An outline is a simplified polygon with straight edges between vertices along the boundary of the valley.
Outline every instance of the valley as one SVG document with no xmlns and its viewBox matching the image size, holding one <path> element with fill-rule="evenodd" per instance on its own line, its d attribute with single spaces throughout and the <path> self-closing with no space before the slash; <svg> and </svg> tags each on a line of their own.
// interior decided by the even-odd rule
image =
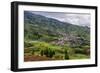
<svg viewBox="0 0 100 73">
<path fill-rule="evenodd" d="M 29 11 L 24 11 L 24 60 L 25 62 L 32 61 L 41 61 L 50 60 L 48 61 L 53 60 L 65 60 L 86 59 L 90 58 L 90 28 L 86 26 L 82 26 L 74 25 L 70 23 L 61 22 L 61 21 L 51 18 L 46 17 L 41 15 L 39 15 L 32 13 Z"/>
</svg>

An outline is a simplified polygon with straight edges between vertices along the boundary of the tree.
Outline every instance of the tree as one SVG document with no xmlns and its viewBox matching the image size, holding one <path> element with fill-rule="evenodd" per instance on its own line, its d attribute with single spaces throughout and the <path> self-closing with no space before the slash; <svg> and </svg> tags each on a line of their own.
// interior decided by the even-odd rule
<svg viewBox="0 0 100 73">
<path fill-rule="evenodd" d="M 40 54 L 41 52 L 41 56 L 45 55 L 47 57 L 51 58 L 55 55 L 55 51 L 53 50 L 51 49 L 53 48 L 48 48 L 41 50 Z"/>
<path fill-rule="evenodd" d="M 69 56 L 66 48 L 64 52 L 65 58 L 65 59 L 69 59 Z"/>
</svg>

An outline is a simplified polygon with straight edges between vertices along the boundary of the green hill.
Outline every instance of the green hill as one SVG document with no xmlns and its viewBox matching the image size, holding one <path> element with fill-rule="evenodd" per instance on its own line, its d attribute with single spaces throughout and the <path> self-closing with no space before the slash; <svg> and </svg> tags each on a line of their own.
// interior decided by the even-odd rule
<svg viewBox="0 0 100 73">
<path fill-rule="evenodd" d="M 86 46 L 88 46 L 88 50 L 90 47 L 89 48 L 90 44 L 90 28 L 85 26 L 82 26 L 74 25 L 70 23 L 61 22 L 61 21 L 51 18 L 46 17 L 41 15 L 33 14 L 32 12 L 26 11 L 24 13 L 24 40 L 26 41 L 24 41 L 26 45 L 25 44 L 25 48 L 27 48 L 33 46 L 34 46 L 34 41 L 42 42 L 46 42 L 44 44 L 48 43 L 50 47 L 51 45 L 51 48 L 53 44 L 54 45 L 53 48 L 58 46 L 58 48 L 63 47 L 61 46 L 66 46 L 67 44 L 67 47 L 75 49 L 75 53 L 76 52 L 80 53 L 78 52 L 84 53 L 82 52 L 83 50 L 82 48 L 86 47 L 87 48 Z M 30 45 L 27 44 L 31 42 L 32 43 L 33 43 L 33 44 L 28 44 Z M 36 43 L 39 44 L 41 43 Z"/>
</svg>

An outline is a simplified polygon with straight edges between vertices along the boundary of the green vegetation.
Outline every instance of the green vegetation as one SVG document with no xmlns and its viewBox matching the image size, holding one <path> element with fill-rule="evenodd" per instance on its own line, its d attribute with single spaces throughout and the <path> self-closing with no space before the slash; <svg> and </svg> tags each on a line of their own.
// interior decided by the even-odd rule
<svg viewBox="0 0 100 73">
<path fill-rule="evenodd" d="M 69 23 L 60 22 L 60 21 L 50 18 L 45 17 L 40 15 L 37 15 L 27 11 L 24 12 L 25 17 L 24 15 L 24 22 L 25 20 L 24 25 L 25 23 L 24 30 L 24 57 L 25 55 L 24 61 L 34 61 L 51 60 L 66 60 L 81 59 L 85 59 L 90 58 L 90 29 L 89 27 L 85 27 L 81 26 L 73 25 Z"/>
<path fill-rule="evenodd" d="M 69 55 L 68 54 L 67 49 L 64 50 L 65 52 L 64 51 L 65 55 L 65 59 L 69 59 Z"/>
</svg>

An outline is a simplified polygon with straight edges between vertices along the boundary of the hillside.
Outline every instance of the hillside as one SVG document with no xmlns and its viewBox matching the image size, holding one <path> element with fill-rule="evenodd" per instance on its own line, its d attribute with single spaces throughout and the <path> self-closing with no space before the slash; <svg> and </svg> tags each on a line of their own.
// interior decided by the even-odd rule
<svg viewBox="0 0 100 73">
<path fill-rule="evenodd" d="M 41 15 L 33 14 L 32 12 L 26 11 L 24 13 L 24 39 L 25 44 L 28 42 L 35 42 L 33 41 L 46 42 L 43 44 L 47 43 L 52 44 L 57 46 L 58 44 L 61 48 L 61 46 L 66 46 L 66 45 L 71 48 L 83 48 L 85 46 L 89 46 L 90 44 L 90 29 L 89 27 L 85 27 L 71 24 L 72 23 L 62 22 L 60 21 L 55 19 L 46 17 Z M 25 45 L 26 48 L 29 46 Z"/>
</svg>

